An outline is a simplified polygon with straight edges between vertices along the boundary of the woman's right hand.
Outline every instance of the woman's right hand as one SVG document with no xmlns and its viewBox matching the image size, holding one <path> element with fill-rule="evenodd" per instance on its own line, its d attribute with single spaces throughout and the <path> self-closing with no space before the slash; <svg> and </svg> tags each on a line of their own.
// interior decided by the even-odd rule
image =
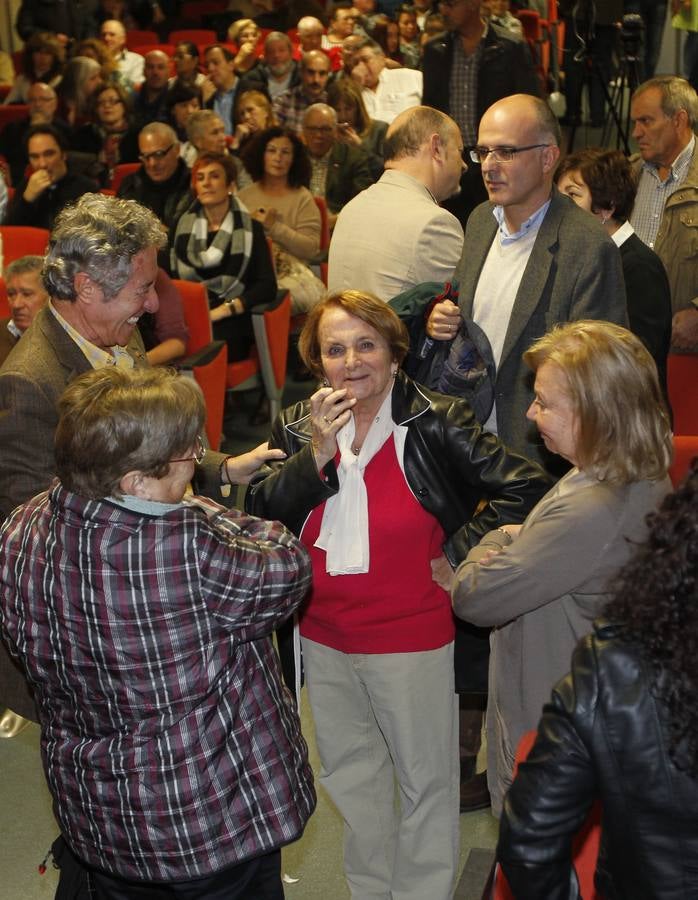
<svg viewBox="0 0 698 900">
<path fill-rule="evenodd" d="M 346 389 L 335 390 L 330 387 L 322 387 L 310 397 L 312 434 L 311 442 L 314 458 L 319 472 L 323 469 L 326 464 L 333 459 L 337 451 L 337 442 L 336 437 L 339 430 L 350 421 L 351 409 L 356 403 L 356 398 L 348 398 Z"/>
<path fill-rule="evenodd" d="M 361 147 L 362 143 L 360 136 L 350 124 L 346 123 L 339 123 L 337 131 L 340 142 L 350 145 Z"/>
</svg>

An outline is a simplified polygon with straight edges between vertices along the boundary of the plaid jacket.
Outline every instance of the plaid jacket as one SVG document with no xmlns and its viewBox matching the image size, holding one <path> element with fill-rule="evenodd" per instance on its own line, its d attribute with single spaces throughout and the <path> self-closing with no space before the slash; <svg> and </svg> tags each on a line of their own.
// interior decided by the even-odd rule
<svg viewBox="0 0 698 900">
<path fill-rule="evenodd" d="M 201 877 L 298 839 L 315 805 L 315 795 L 298 717 L 281 681 L 270 632 L 299 605 L 310 583 L 310 564 L 304 548 L 283 526 L 231 511 L 198 497 L 168 512 L 138 513 L 107 501 L 88 501 L 57 485 L 16 510 L 0 530 L 0 591 L 3 631 L 33 684 L 41 719 L 43 761 L 62 831 L 78 856 L 91 865 L 130 879 L 176 881 Z"/>
</svg>

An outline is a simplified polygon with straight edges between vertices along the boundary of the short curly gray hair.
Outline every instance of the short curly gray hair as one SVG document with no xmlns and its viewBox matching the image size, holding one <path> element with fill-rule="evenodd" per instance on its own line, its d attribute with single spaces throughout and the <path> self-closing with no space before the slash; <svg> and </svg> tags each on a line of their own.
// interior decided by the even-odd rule
<svg viewBox="0 0 698 900">
<path fill-rule="evenodd" d="M 74 281 L 77 273 L 84 272 L 101 288 L 107 301 L 120 292 L 130 277 L 133 257 L 149 247 L 163 248 L 167 240 L 166 230 L 154 213 L 135 201 L 119 199 L 102 194 L 86 193 L 76 202 L 64 208 L 56 218 L 43 268 L 43 278 L 46 289 L 51 297 L 62 300 L 74 301 L 76 297 Z"/>
</svg>

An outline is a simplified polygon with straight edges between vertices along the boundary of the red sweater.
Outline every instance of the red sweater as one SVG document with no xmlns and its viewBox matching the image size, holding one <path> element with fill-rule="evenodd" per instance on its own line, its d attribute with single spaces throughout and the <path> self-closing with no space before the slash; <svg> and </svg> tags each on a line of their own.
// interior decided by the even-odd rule
<svg viewBox="0 0 698 900">
<path fill-rule="evenodd" d="M 326 572 L 325 551 L 313 546 L 320 530 L 325 504 L 315 507 L 303 528 L 301 539 L 309 551 L 313 562 L 313 589 L 301 613 L 300 630 L 304 637 L 346 653 L 390 653 L 422 651 L 442 647 L 454 638 L 454 627 L 449 595 L 432 580 L 430 561 L 442 555 L 444 534 L 438 521 L 422 507 L 411 492 L 397 461 L 394 442 L 391 436 L 368 464 L 364 473 L 368 502 L 370 565 L 368 573 L 331 576 Z"/>
</svg>

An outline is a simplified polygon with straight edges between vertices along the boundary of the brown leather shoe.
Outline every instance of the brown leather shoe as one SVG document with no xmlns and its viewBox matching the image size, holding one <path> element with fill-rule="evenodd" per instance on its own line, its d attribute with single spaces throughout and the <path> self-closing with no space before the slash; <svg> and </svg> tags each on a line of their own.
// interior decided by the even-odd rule
<svg viewBox="0 0 698 900">
<path fill-rule="evenodd" d="M 467 781 L 461 782 L 460 791 L 460 813 L 467 813 L 486 808 L 490 806 L 490 797 L 487 785 L 487 776 L 486 771 L 475 775 Z"/>
</svg>

